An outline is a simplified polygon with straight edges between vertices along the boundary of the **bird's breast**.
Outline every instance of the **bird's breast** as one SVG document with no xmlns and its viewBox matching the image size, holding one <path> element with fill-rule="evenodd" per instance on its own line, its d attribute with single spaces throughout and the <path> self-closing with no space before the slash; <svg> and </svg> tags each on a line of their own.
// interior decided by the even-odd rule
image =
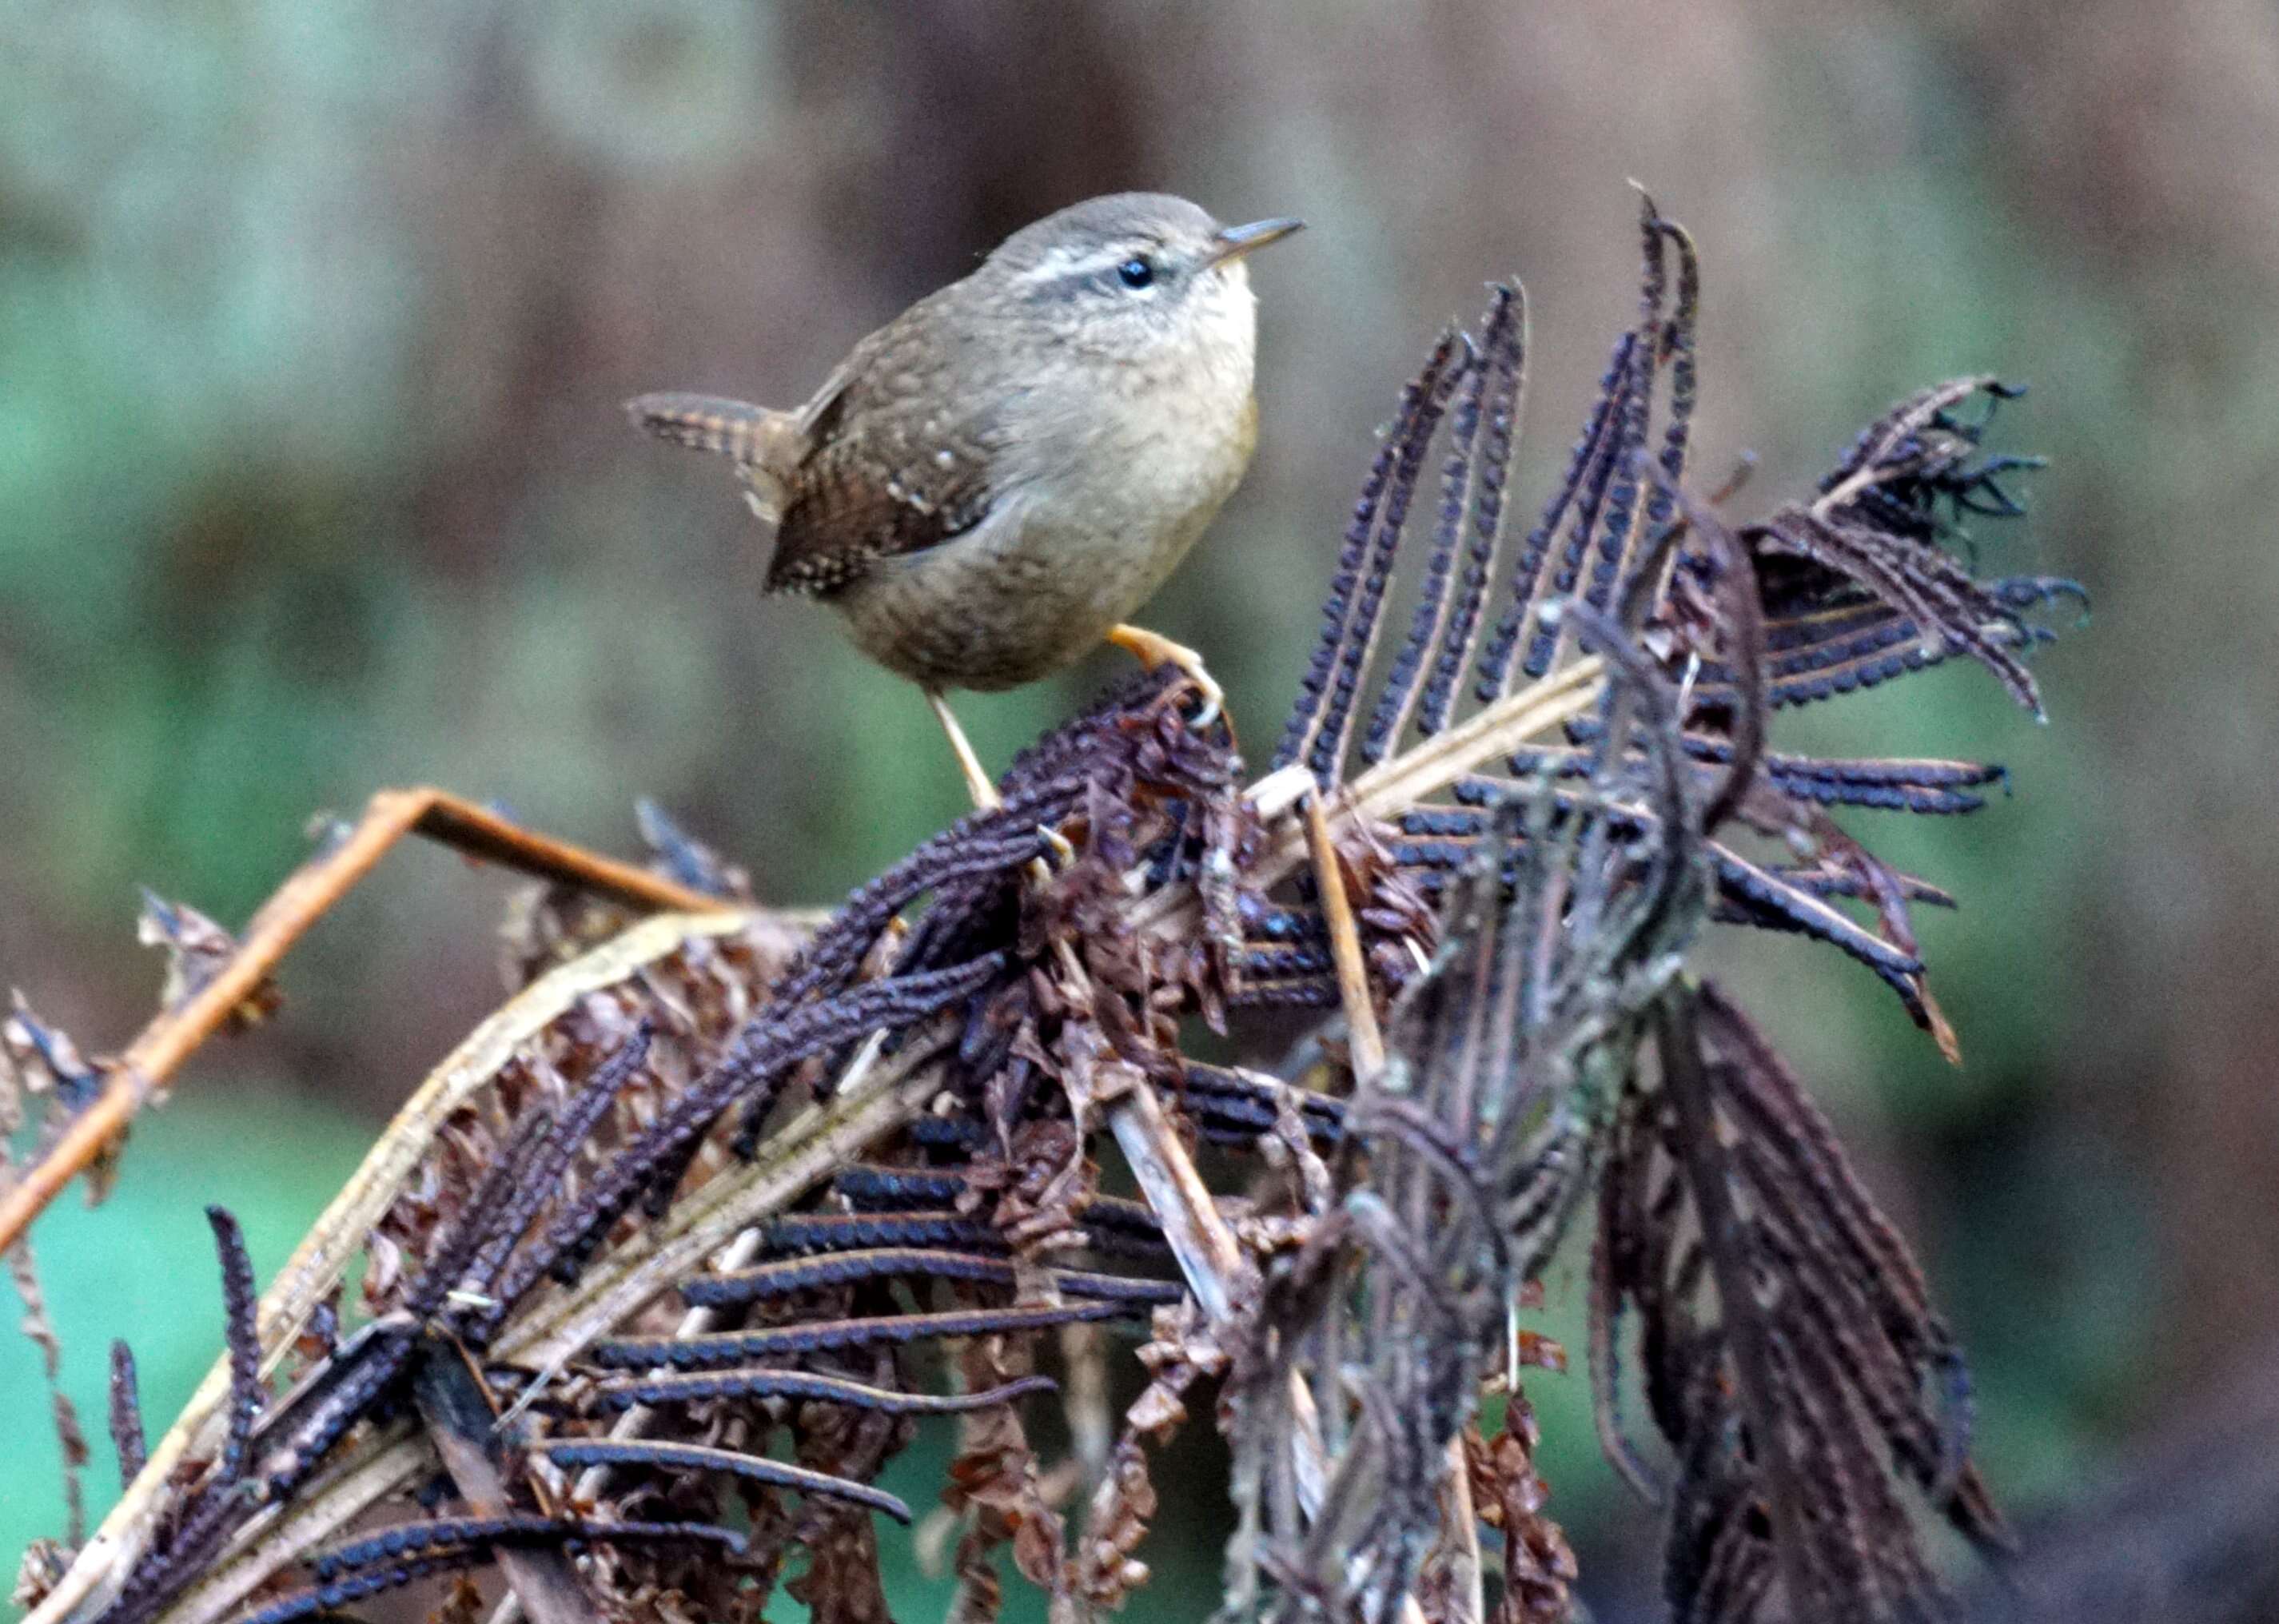
<svg viewBox="0 0 2279 1624">
<path fill-rule="evenodd" d="M 1065 375 L 1056 400 L 1036 398 L 1008 424 L 1015 440 L 1006 463 L 1032 490 L 1056 505 L 1082 510 L 1120 530 L 1168 537 L 1184 532 L 1197 512 L 1205 522 L 1240 480 L 1255 446 L 1256 414 L 1247 348 L 1232 345 L 1184 350 L 1177 355 Z"/>
</svg>

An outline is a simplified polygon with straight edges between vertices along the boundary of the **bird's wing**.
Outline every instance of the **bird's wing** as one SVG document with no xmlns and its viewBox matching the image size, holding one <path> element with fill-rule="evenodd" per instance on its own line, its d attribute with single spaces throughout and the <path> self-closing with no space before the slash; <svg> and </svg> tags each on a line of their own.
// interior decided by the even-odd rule
<svg viewBox="0 0 2279 1624">
<path fill-rule="evenodd" d="M 989 510 L 991 444 L 986 389 L 941 387 L 946 380 L 935 373 L 925 403 L 915 398 L 923 380 L 897 362 L 892 327 L 867 339 L 800 413 L 807 451 L 789 480 L 767 583 L 769 591 L 826 596 L 860 578 L 878 559 L 921 552 L 962 535 L 980 523 Z"/>
</svg>

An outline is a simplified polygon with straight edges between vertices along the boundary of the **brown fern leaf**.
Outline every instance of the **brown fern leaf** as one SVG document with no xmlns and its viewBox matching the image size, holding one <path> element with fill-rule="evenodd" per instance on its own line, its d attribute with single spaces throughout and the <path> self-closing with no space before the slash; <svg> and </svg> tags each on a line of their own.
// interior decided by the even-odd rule
<svg viewBox="0 0 2279 1624">
<path fill-rule="evenodd" d="M 1605 1404 L 1615 1395 L 1615 1356 L 1626 1317 L 1637 1315 L 1640 1372 L 1653 1420 L 1677 1460 L 1663 1587 L 1675 1619 L 1719 1624 L 1768 1619 L 1874 1621 L 1939 1619 L 1949 1612 L 1897 1484 L 1908 1483 L 1976 1545 L 1999 1551 L 2007 1536 L 1968 1456 L 1970 1404 L 1964 1365 L 1905 1245 L 1854 1177 L 1823 1117 L 1744 1015 L 1711 985 L 1680 984 L 1656 1013 L 1657 1082 L 1634 1077 L 1622 1099 L 1600 1190 L 1593 1275 L 1593 1360 Z"/>
</svg>

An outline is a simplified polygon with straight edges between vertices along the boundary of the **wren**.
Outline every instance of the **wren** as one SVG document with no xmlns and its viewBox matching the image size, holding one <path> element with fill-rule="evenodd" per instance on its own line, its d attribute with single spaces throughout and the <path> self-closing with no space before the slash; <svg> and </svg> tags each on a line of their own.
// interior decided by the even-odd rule
<svg viewBox="0 0 2279 1624">
<path fill-rule="evenodd" d="M 1255 306 L 1244 256 L 1301 228 L 1294 218 L 1224 227 L 1193 202 L 1137 192 L 1093 198 L 1047 217 L 1010 236 L 967 276 L 928 295 L 861 341 L 802 407 L 786 412 L 698 395 L 650 394 L 628 403 L 635 422 L 664 438 L 732 458 L 753 511 L 776 532 L 767 590 L 817 597 L 840 611 L 858 649 L 926 691 L 980 797 L 986 783 L 940 696 L 946 689 L 1009 689 L 1068 666 L 1104 640 L 1186 670 L 1205 698 L 1199 725 L 1215 718 L 1224 697 L 1193 651 L 1124 622 L 1165 580 L 1241 479 L 1255 445 Z"/>
</svg>

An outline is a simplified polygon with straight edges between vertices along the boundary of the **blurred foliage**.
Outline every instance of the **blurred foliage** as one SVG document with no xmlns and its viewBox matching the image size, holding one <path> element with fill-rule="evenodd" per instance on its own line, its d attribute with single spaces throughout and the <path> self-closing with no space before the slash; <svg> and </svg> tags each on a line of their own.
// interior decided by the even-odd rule
<svg viewBox="0 0 2279 1624">
<path fill-rule="evenodd" d="M 2065 1492 L 2279 1330 L 2279 953 L 2270 762 L 2279 755 L 2279 15 L 2263 0 L 1964 5 L 1344 6 L 1313 31 L 1254 7 L 751 6 L 701 1 L 426 0 L 411 5 L 15 0 L 0 8 L 0 969 L 95 1051 L 121 1041 L 147 1009 L 153 968 L 127 946 L 137 881 L 235 922 L 300 855 L 305 820 L 392 782 L 439 781 L 570 837 L 628 846 L 634 796 L 656 795 L 785 900 L 825 901 L 956 812 L 960 793 L 915 694 L 859 662 L 814 609 L 759 601 L 760 551 L 725 482 L 631 435 L 616 402 L 648 387 L 801 398 L 856 337 L 1027 219 L 1083 194 L 1140 183 L 1190 192 L 1226 217 L 1301 212 L 1314 229 L 1261 271 L 1262 448 L 1250 481 L 1148 618 L 1207 652 L 1254 730 L 1280 705 L 1372 431 L 1423 335 L 1494 273 L 1524 276 L 1537 311 L 1527 489 L 1540 489 L 1629 299 L 1630 174 L 1694 229 L 1707 262 L 1705 470 L 1750 447 L 1770 506 L 1884 402 L 1926 379 L 1987 369 L 2030 381 L 2007 445 L 2053 457 L 2013 568 L 2078 575 L 2099 594 L 2099 623 L 2043 662 L 2053 725 L 2034 730 L 1977 673 L 1955 670 L 1787 727 L 1796 747 L 1838 751 L 1871 728 L 1884 746 L 2007 760 L 2016 794 L 1973 819 L 1876 831 L 1881 851 L 1967 899 L 1924 937 L 1966 1062 L 1945 1069 L 1862 973 L 1776 945 L 1736 951 L 1734 970 L 1915 1235 L 1982 1375 L 1986 1454 L 2013 1502 Z M 368 1128 L 485 1006 L 493 887 L 434 859 L 397 862 L 292 966 L 274 1063 L 303 1104 L 260 1107 L 259 1152 L 222 1164 L 268 1267 Z M 217 1145 L 244 1142 L 230 1062 L 214 1061 L 139 1133 L 112 1207 L 52 1216 L 41 1233 L 77 1390 L 92 1397 L 111 1332 L 184 1339 L 143 1354 L 153 1411 L 178 1399 L 215 1336 L 198 1203 L 220 1192 Z M 1608 1492 L 1572 1381 L 1539 1383 L 1556 1503 L 1600 1575 L 1642 1519 Z M 1114 668 L 1105 657 L 1064 680 L 959 708 L 997 762 Z M 53 1491 L 39 1463 L 0 1488 L 6 1564 Z M 10 1346 L 5 1403 L 32 1403 Z"/>
</svg>

